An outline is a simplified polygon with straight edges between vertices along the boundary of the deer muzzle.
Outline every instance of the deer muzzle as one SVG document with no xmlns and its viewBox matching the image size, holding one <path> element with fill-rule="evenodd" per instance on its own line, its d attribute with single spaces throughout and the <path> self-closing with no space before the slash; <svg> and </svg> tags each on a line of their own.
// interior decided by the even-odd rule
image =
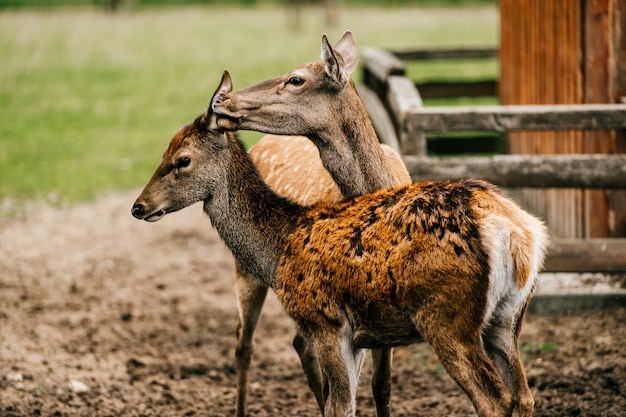
<svg viewBox="0 0 626 417">
<path fill-rule="evenodd" d="M 133 206 L 131 210 L 131 214 L 136 218 L 140 220 L 144 220 L 150 222 L 154 222 L 159 220 L 167 214 L 167 211 L 164 209 L 159 209 L 152 211 L 144 204 L 137 201 Z"/>
</svg>

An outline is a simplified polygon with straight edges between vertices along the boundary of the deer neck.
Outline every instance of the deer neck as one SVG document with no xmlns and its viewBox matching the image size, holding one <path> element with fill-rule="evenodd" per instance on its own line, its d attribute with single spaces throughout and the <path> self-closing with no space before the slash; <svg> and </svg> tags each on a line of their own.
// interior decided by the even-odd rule
<svg viewBox="0 0 626 417">
<path fill-rule="evenodd" d="M 303 208 L 275 194 L 263 180 L 238 139 L 232 139 L 229 146 L 231 150 L 226 179 L 221 189 L 204 202 L 204 209 L 223 241 L 243 268 L 271 288 L 275 290 L 277 269 L 282 250 Z"/>
<path fill-rule="evenodd" d="M 380 189 L 398 185 L 399 181 L 388 164 L 370 119 L 352 83 L 344 92 L 344 96 L 338 101 L 341 105 L 336 109 L 337 123 L 330 123 L 322 130 L 309 137 L 317 145 L 323 165 L 331 175 L 345 198 L 350 198 Z"/>
</svg>

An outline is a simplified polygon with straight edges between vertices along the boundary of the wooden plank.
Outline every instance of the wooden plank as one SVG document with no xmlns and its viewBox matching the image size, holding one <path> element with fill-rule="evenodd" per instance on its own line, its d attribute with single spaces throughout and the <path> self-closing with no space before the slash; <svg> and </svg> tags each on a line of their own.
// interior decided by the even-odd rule
<svg viewBox="0 0 626 417">
<path fill-rule="evenodd" d="M 410 131 L 414 130 L 433 131 L 476 130 L 491 130 L 501 132 L 513 130 L 557 130 L 568 129 L 599 130 L 622 129 L 626 128 L 626 104 L 585 104 L 583 105 L 530 105 L 431 107 L 423 108 L 406 116 L 407 127 Z"/>
<path fill-rule="evenodd" d="M 539 278 L 537 290 L 534 295 L 556 295 L 577 294 L 581 295 L 618 294 L 626 297 L 626 274 L 620 273 L 568 272 L 552 272 L 542 271 Z M 626 243 L 622 238 L 622 243 Z M 626 301 L 623 305 L 626 306 Z"/>
<path fill-rule="evenodd" d="M 414 180 L 457 180 L 469 178 L 482 179 L 503 186 L 510 187 L 599 188 L 626 189 L 626 154 L 613 155 L 498 155 L 490 157 L 445 157 L 439 158 L 404 155 L 403 159 L 411 175 Z"/>
<path fill-rule="evenodd" d="M 605 103 L 613 101 L 611 80 L 613 68 L 611 53 L 612 43 L 611 23 L 612 17 L 609 11 L 611 0 L 589 0 L 584 2 L 584 41 L 582 45 L 585 59 L 583 63 L 584 77 L 583 91 L 585 103 Z M 585 192 L 584 201 L 586 209 L 584 214 L 585 226 L 585 236 L 592 237 L 602 237 L 609 236 L 615 233 L 611 225 L 609 201 L 602 190 Z M 584 133 L 584 149 L 586 153 L 610 153 L 615 152 L 615 132 L 589 132 Z M 620 209 L 618 206 L 612 209 Z"/>
<path fill-rule="evenodd" d="M 364 104 L 376 132 L 381 143 L 388 145 L 400 154 L 401 152 L 398 138 L 393 124 L 386 109 L 376 93 L 364 84 L 360 84 L 356 87 L 360 97 Z"/>
<path fill-rule="evenodd" d="M 614 32 L 621 30 L 613 26 L 618 24 L 615 18 L 614 2 L 610 0 L 589 0 L 584 3 L 584 41 L 582 46 L 584 51 L 584 102 L 589 103 L 601 103 L 613 101 L 615 97 L 613 74 L 615 72 L 614 43 L 617 39 Z M 596 237 L 623 235 L 625 229 L 617 227 L 614 214 L 624 212 L 626 206 L 620 203 L 619 197 L 611 192 L 597 191 L 587 191 L 584 196 L 586 209 L 585 217 L 587 237 Z M 619 152 L 616 131 L 610 132 L 585 132 L 584 141 L 584 150 L 588 153 L 612 153 Z"/>
<path fill-rule="evenodd" d="M 390 76 L 388 79 L 388 92 L 387 99 L 391 112 L 395 118 L 395 121 L 398 128 L 402 153 L 416 155 L 426 155 L 426 140 L 425 133 L 420 129 L 407 129 L 406 119 L 410 115 L 423 110 L 423 105 L 422 100 L 418 91 L 411 80 L 403 76 Z"/>
<path fill-rule="evenodd" d="M 612 82 L 615 90 L 614 94 L 615 101 L 620 101 L 626 104 L 626 11 L 626 0 L 616 0 L 614 11 L 622 11 L 616 14 L 614 22 L 615 26 L 613 31 L 614 37 L 613 48 L 613 52 L 615 67 L 613 74 L 613 78 Z"/>
<path fill-rule="evenodd" d="M 592 272 L 605 273 L 626 272 L 626 239 L 616 238 L 607 238 L 603 239 L 553 239 L 549 248 L 544 268 L 545 272 Z"/>
<path fill-rule="evenodd" d="M 614 24 L 614 32 L 613 53 L 615 69 L 614 68 L 612 83 L 614 87 L 614 101 L 626 104 L 626 4 L 626 0 L 617 0 L 613 10 L 620 13 L 615 13 Z M 611 196 L 614 206 L 619 208 L 615 211 L 614 226 L 614 230 L 621 230 L 622 234 L 626 233 L 626 190 Z M 616 148 L 617 152 L 626 153 L 626 130 L 616 132 Z"/>
<path fill-rule="evenodd" d="M 559 0 L 554 2 L 544 2 L 546 11 L 550 17 L 550 22 L 542 29 L 547 35 L 545 42 L 549 45 L 548 49 L 542 44 L 535 45 L 535 49 L 543 51 L 544 60 L 549 64 L 534 74 L 543 81 L 537 93 L 544 101 L 537 102 L 547 104 L 582 104 L 582 77 L 581 66 L 582 58 L 581 49 L 583 32 L 582 27 L 581 2 L 573 2 L 569 0 Z M 551 233 L 556 236 L 567 237 L 584 237 L 584 215 L 585 207 L 583 203 L 584 190 L 575 189 L 565 190 L 550 190 L 540 191 L 539 200 L 543 206 Z M 533 147 L 543 154 L 564 154 L 583 153 L 582 142 L 584 132 L 566 130 L 557 132 L 538 132 Z"/>
<path fill-rule="evenodd" d="M 390 52 L 402 60 L 419 60 L 464 59 L 473 59 L 494 58 L 498 57 L 498 48 L 456 48 L 454 49 L 430 49 L 408 50 L 391 50 Z"/>
<path fill-rule="evenodd" d="M 584 4 L 584 30 L 585 36 L 583 45 L 585 58 L 584 63 L 584 99 L 586 103 L 604 103 L 612 101 L 611 80 L 613 67 L 611 59 L 613 35 L 611 29 L 612 17 L 609 10 L 612 0 L 586 0 Z"/>
<path fill-rule="evenodd" d="M 626 292 L 618 290 L 617 292 L 576 294 L 551 294 L 545 295 L 538 292 L 531 300 L 528 310 L 529 313 L 541 315 L 568 314 L 575 312 L 606 310 L 614 308 L 623 308 L 626 304 Z"/>
<path fill-rule="evenodd" d="M 361 50 L 360 55 L 364 70 L 375 76 L 379 82 L 386 83 L 388 77 L 392 75 L 405 75 L 405 70 L 404 63 L 398 57 L 387 51 L 378 48 L 366 47 Z"/>
<path fill-rule="evenodd" d="M 532 298 L 529 310 L 539 314 L 557 314 L 570 313 L 574 311 L 603 310 L 614 308 L 623 308 L 626 304 L 626 275 L 621 273 L 614 274 L 609 273 L 545 272 L 539 275 L 536 291 Z"/>
</svg>

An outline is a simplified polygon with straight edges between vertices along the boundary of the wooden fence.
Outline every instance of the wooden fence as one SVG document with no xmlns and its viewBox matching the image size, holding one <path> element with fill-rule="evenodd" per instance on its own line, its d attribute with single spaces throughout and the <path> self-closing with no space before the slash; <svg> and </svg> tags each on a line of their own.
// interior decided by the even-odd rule
<svg viewBox="0 0 626 417">
<path fill-rule="evenodd" d="M 470 157 L 436 158 L 427 156 L 426 132 L 444 132 L 464 130 L 479 131 L 485 130 L 498 132 L 566 129 L 591 130 L 626 129 L 626 104 L 540 105 L 481 106 L 471 107 L 424 107 L 418 86 L 405 75 L 404 59 L 481 58 L 498 56 L 494 49 L 474 50 L 424 51 L 391 52 L 372 48 L 362 50 L 363 82 L 358 89 L 381 141 L 400 152 L 414 180 L 423 179 L 437 180 L 471 178 L 484 179 L 499 185 L 509 187 L 626 189 L 626 154 L 526 155 L 498 155 L 490 157 Z M 547 258 L 545 271 L 552 272 L 626 272 L 626 238 L 610 238 L 606 239 L 553 239 Z M 443 96 L 462 95 L 493 95 L 497 89 L 497 80 L 468 83 L 457 83 L 449 88 L 434 82 L 426 87 L 429 95 L 445 89 Z"/>
</svg>

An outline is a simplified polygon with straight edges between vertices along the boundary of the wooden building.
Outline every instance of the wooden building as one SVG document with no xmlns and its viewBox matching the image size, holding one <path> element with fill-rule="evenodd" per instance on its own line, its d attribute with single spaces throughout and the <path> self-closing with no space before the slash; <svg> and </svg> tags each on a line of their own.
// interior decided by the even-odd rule
<svg viewBox="0 0 626 417">
<path fill-rule="evenodd" d="M 557 104 L 618 103 L 626 98 L 626 0 L 500 0 L 500 58 L 501 72 L 499 95 L 502 104 Z M 570 238 L 613 237 L 626 236 L 626 190 L 541 189 L 529 189 L 525 191 L 528 206 L 547 221 L 552 236 Z M 529 154 L 543 154 L 626 153 L 626 131 L 601 131 L 562 131 L 512 132 L 507 135 L 510 153 Z"/>
</svg>

